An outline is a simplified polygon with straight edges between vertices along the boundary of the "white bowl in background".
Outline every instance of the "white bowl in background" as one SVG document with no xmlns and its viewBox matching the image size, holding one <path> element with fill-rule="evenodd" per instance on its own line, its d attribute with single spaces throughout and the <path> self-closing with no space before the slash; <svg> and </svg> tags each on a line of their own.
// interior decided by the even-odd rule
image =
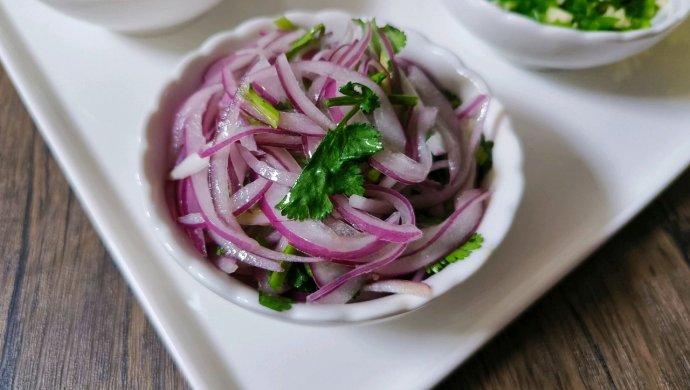
<svg viewBox="0 0 690 390">
<path fill-rule="evenodd" d="M 259 305 L 257 291 L 220 271 L 207 260 L 200 257 L 171 216 L 165 202 L 163 191 L 165 181 L 174 163 L 168 154 L 169 137 L 176 112 L 184 100 L 199 87 L 203 72 L 214 61 L 242 47 L 256 37 L 260 30 L 272 27 L 273 18 L 257 18 L 244 23 L 232 31 L 215 35 L 184 60 L 170 78 L 144 127 L 139 165 L 139 176 L 144 196 L 143 200 L 154 230 L 171 257 L 200 282 L 227 300 L 253 311 L 290 321 L 309 324 L 344 324 L 386 318 L 416 309 L 470 277 L 486 260 L 503 239 L 511 224 L 523 193 L 522 152 L 519 142 L 500 104 L 493 98 L 487 118 L 485 133 L 495 135 L 494 169 L 486 183 L 492 193 L 483 221 L 477 230 L 484 236 L 484 246 L 467 259 L 449 266 L 441 272 L 425 280 L 434 291 L 430 298 L 398 294 L 365 302 L 335 305 L 319 304 L 293 304 L 290 310 L 277 312 Z M 479 94 L 488 92 L 484 82 L 474 73 L 466 69 L 458 58 L 448 51 L 432 44 L 427 39 L 408 29 L 408 45 L 400 55 L 421 65 L 445 86 L 467 100 Z M 328 29 L 341 32 L 353 16 L 340 12 L 288 13 L 287 17 L 304 27 L 324 22 Z"/>
<path fill-rule="evenodd" d="M 638 53 L 657 43 L 686 18 L 690 10 L 690 0 L 668 0 L 667 4 L 659 10 L 650 28 L 620 32 L 593 32 L 546 25 L 520 14 L 507 11 L 487 0 L 443 0 L 445 5 L 456 19 L 470 32 L 506 57 L 520 64 L 532 67 L 568 69 L 588 68 L 618 61 Z"/>
<path fill-rule="evenodd" d="M 223 0 L 39 0 L 42 2 L 70 16 L 116 31 L 138 33 L 164 30 L 193 19 L 201 15 Z"/>
</svg>

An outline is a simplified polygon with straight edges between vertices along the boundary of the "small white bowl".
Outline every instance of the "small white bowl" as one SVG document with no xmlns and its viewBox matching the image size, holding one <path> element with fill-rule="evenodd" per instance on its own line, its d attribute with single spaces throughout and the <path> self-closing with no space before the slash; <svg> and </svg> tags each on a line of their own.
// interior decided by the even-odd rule
<svg viewBox="0 0 690 390">
<path fill-rule="evenodd" d="M 469 31 L 506 57 L 520 64 L 532 67 L 546 68 L 575 69 L 593 67 L 618 61 L 638 53 L 656 44 L 687 17 L 690 9 L 690 0 L 669 0 L 667 4 L 661 8 L 653 20 L 651 28 L 621 32 L 591 32 L 546 25 L 525 16 L 505 10 L 487 0 L 443 0 L 446 6 L 459 22 Z"/>
<path fill-rule="evenodd" d="M 486 260 L 503 239 L 511 224 L 523 192 L 522 153 L 518 140 L 500 104 L 492 98 L 485 133 L 495 135 L 494 170 L 488 181 L 493 192 L 483 220 L 478 230 L 485 238 L 483 247 L 466 260 L 452 265 L 426 280 L 433 290 L 433 297 L 427 298 L 405 295 L 393 295 L 366 302 L 339 305 L 293 304 L 292 309 L 282 312 L 273 311 L 258 304 L 258 292 L 218 270 L 208 261 L 200 257 L 171 217 L 165 204 L 163 186 L 173 163 L 167 153 L 171 126 L 179 106 L 199 85 L 204 69 L 215 60 L 241 47 L 256 37 L 259 31 L 272 26 L 273 18 L 251 19 L 230 32 L 221 33 L 211 38 L 196 52 L 187 57 L 172 76 L 145 126 L 140 159 L 140 166 L 145 206 L 152 224 L 165 248 L 175 260 L 200 282 L 227 300 L 253 311 L 296 322 L 314 324 L 341 324 L 386 318 L 413 310 L 444 293 L 472 275 Z M 467 70 L 456 56 L 434 45 L 417 33 L 407 30 L 408 44 L 401 55 L 418 63 L 432 73 L 439 81 L 462 97 L 468 98 L 487 92 L 486 86 L 475 74 Z M 353 16 L 340 12 L 322 12 L 317 14 L 301 13 L 288 13 L 288 18 L 306 27 L 324 22 L 331 30 L 342 31 Z"/>
<path fill-rule="evenodd" d="M 201 15 L 223 0 L 39 0 L 44 3 L 70 16 L 120 32 L 136 33 L 158 31 L 164 30 L 193 19 Z"/>
</svg>

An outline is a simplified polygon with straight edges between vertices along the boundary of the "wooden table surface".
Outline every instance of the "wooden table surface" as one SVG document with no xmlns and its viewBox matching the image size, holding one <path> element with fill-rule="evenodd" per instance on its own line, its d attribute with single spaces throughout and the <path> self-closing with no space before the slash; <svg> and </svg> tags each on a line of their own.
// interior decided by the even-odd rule
<svg viewBox="0 0 690 390">
<path fill-rule="evenodd" d="M 188 387 L 109 257 L 3 70 L 0 69 L 0 252 L 2 259 L 0 278 L 0 389 L 78 388 L 101 389 L 139 388 L 168 389 Z M 441 389 L 463 388 L 512 389 L 591 388 L 690 389 L 690 169 L 609 242 L 466 363 L 438 385 Z"/>
</svg>

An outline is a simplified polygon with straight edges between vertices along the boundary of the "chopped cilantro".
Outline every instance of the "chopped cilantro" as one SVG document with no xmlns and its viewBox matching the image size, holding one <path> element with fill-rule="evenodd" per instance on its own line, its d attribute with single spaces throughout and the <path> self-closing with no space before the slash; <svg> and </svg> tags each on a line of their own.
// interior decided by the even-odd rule
<svg viewBox="0 0 690 390">
<path fill-rule="evenodd" d="M 448 90 L 445 89 L 441 89 L 443 94 L 451 105 L 453 109 L 455 109 L 459 107 L 462 103 L 462 101 L 459 96 Z"/>
<path fill-rule="evenodd" d="M 383 71 L 379 72 L 378 72 L 370 76 L 370 79 L 375 82 L 375 83 L 380 85 L 388 76 L 388 73 Z"/>
<path fill-rule="evenodd" d="M 256 93 L 251 85 L 246 85 L 241 87 L 239 93 L 245 101 L 255 109 L 264 122 L 274 128 L 278 127 L 280 116 L 280 112 L 267 101 L 257 93 Z"/>
<path fill-rule="evenodd" d="M 392 46 L 395 54 L 399 53 L 405 46 L 407 42 L 407 38 L 405 33 L 399 29 L 390 25 L 386 25 L 379 30 L 386 35 Z"/>
<path fill-rule="evenodd" d="M 279 111 L 286 111 L 294 109 L 294 107 L 290 101 L 288 100 L 284 101 L 282 101 L 277 103 L 274 107 Z"/>
<path fill-rule="evenodd" d="M 294 220 L 303 220 L 307 219 L 324 220 L 333 210 L 330 194 L 360 195 L 364 193 L 364 179 L 359 163 L 366 158 L 383 149 L 380 132 L 370 125 L 361 123 L 346 124 L 359 111 L 369 114 L 380 106 L 379 98 L 370 88 L 358 83 L 349 82 L 339 89 L 343 96 L 325 100 L 326 107 L 349 105 L 353 107 L 335 128 L 327 133 L 291 189 L 276 206 L 284 216 Z"/>
<path fill-rule="evenodd" d="M 493 165 L 493 150 L 494 142 L 486 139 L 482 133 L 480 140 L 477 150 L 475 152 L 476 165 L 477 173 L 477 183 L 481 183 L 486 175 L 491 169 Z"/>
<path fill-rule="evenodd" d="M 325 34 L 325 28 L 324 24 L 318 24 L 308 31 L 302 36 L 293 42 L 290 47 L 286 53 L 287 60 L 294 58 L 300 51 L 308 46 L 313 42 L 320 40 Z"/>
<path fill-rule="evenodd" d="M 328 132 L 290 191 L 276 206 L 284 216 L 294 220 L 301 220 L 310 219 L 323 220 L 332 212 L 333 208 L 329 195 L 341 193 L 350 196 L 354 194 L 362 195 L 364 191 L 363 185 L 364 181 L 359 163 L 363 159 L 379 151 L 383 148 L 378 130 L 367 124 L 357 123 L 346 125 L 342 123 L 334 129 Z"/>
<path fill-rule="evenodd" d="M 262 292 L 259 292 L 259 303 L 264 306 L 270 309 L 281 312 L 287 310 L 291 309 L 292 300 L 288 298 L 277 295 L 270 294 Z"/>
<path fill-rule="evenodd" d="M 219 246 L 216 248 L 216 252 L 215 252 L 217 256 L 221 256 L 225 255 L 226 251 L 223 247 Z"/>
<path fill-rule="evenodd" d="M 295 263 L 290 269 L 287 276 L 286 280 L 289 285 L 293 288 L 297 290 L 309 293 L 316 291 L 317 287 L 310 272 L 310 268 L 305 264 Z"/>
<path fill-rule="evenodd" d="M 356 106 L 365 113 L 369 114 L 373 112 L 376 108 L 380 107 L 380 102 L 378 96 L 369 88 L 361 84 L 352 82 L 348 82 L 338 90 L 345 96 L 342 96 L 328 99 L 324 102 L 326 107 L 345 106 Z"/>
<path fill-rule="evenodd" d="M 286 17 L 282 16 L 280 17 L 274 21 L 274 24 L 278 29 L 288 31 L 296 30 L 299 27 L 296 25 L 290 20 Z"/>
<path fill-rule="evenodd" d="M 418 101 L 418 97 L 417 96 L 407 95 L 397 95 L 393 94 L 395 95 L 389 95 L 388 97 L 391 104 L 395 105 L 410 106 L 414 106 L 416 105 Z"/>
<path fill-rule="evenodd" d="M 380 181 L 382 174 L 381 172 L 373 168 L 369 168 L 366 173 L 365 176 L 367 182 L 373 183 L 377 183 Z"/>
<path fill-rule="evenodd" d="M 396 54 L 402 50 L 406 46 L 407 40 L 406 34 L 398 28 L 390 25 L 386 25 L 382 27 L 378 27 L 375 18 L 368 22 L 361 19 L 353 19 L 352 21 L 364 31 L 367 24 L 370 24 L 372 28 L 372 42 L 371 40 L 372 47 L 377 55 L 381 55 L 381 45 L 378 33 L 379 31 L 385 35 L 390 42 L 394 51 Z"/>
<path fill-rule="evenodd" d="M 590 31 L 623 31 L 651 27 L 651 21 L 657 13 L 662 3 L 654 0 L 601 0 L 597 1 L 585 0 L 489 0 L 506 10 L 524 15 L 545 24 Z"/>
<path fill-rule="evenodd" d="M 283 270 L 282 272 L 272 271 L 269 274 L 269 278 L 268 283 L 271 288 L 275 291 L 279 291 L 282 287 L 284 281 L 290 269 L 291 269 L 292 263 L 286 261 L 282 261 L 280 265 Z M 293 255 L 299 253 L 292 245 L 288 244 L 283 251 L 283 253 L 289 254 Z"/>
<path fill-rule="evenodd" d="M 467 258 L 474 251 L 481 248 L 484 240 L 480 233 L 474 233 L 465 243 L 455 250 L 450 253 L 442 259 L 426 267 L 426 274 L 431 275 L 435 274 L 443 270 L 448 265 Z"/>
</svg>

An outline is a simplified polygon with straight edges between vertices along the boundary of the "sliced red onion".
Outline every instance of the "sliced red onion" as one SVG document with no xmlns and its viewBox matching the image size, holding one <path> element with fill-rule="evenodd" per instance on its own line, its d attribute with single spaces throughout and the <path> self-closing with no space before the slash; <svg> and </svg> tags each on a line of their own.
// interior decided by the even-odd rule
<svg viewBox="0 0 690 390">
<path fill-rule="evenodd" d="M 292 64 L 292 68 L 298 72 L 307 73 L 311 73 L 332 78 L 342 85 L 350 81 L 362 84 L 368 87 L 379 97 L 380 103 L 380 108 L 374 111 L 374 119 L 377 129 L 381 132 L 384 145 L 384 147 L 396 151 L 403 151 L 405 144 L 405 136 L 403 130 L 392 106 L 383 90 L 369 78 L 357 72 L 342 67 L 332 63 L 321 61 L 300 61 Z"/>
<path fill-rule="evenodd" d="M 356 63 L 360 61 L 364 53 L 371 42 L 372 30 L 370 25 L 366 28 L 364 39 L 363 37 L 361 41 L 353 43 L 354 50 L 350 53 L 344 55 L 342 59 L 338 62 L 343 65 L 347 68 L 352 68 Z"/>
<path fill-rule="evenodd" d="M 249 265 L 271 271 L 282 272 L 283 270 L 279 263 L 261 256 L 258 256 L 250 252 L 238 248 L 218 235 L 211 233 L 211 237 L 219 244 L 223 251 L 223 256 L 233 258 Z"/>
<path fill-rule="evenodd" d="M 182 216 L 178 218 L 178 222 L 190 228 L 199 228 L 205 226 L 204 219 L 200 213 L 193 213 L 187 214 Z"/>
<path fill-rule="evenodd" d="M 332 197 L 335 207 L 342 217 L 345 220 L 362 231 L 373 235 L 384 241 L 392 242 L 405 243 L 415 240 L 421 237 L 422 233 L 414 224 L 409 224 L 395 225 L 387 223 L 372 215 L 358 210 L 352 207 L 345 196 L 341 195 L 336 195 Z"/>
<path fill-rule="evenodd" d="M 362 291 L 369 292 L 409 294 L 410 295 L 414 295 L 422 297 L 429 297 L 433 294 L 431 288 L 427 283 L 405 280 L 384 280 L 370 283 L 363 286 Z"/>
<path fill-rule="evenodd" d="M 303 145 L 301 136 L 289 136 L 281 134 L 261 134 L 254 137 L 258 147 L 262 148 L 267 146 L 272 147 L 277 147 L 292 150 L 302 150 Z"/>
<path fill-rule="evenodd" d="M 230 199 L 230 208 L 235 216 L 239 215 L 255 205 L 268 189 L 271 186 L 272 182 L 264 178 L 260 177 L 235 192 Z"/>
<path fill-rule="evenodd" d="M 440 133 L 434 133 L 426 142 L 427 146 L 431 152 L 435 156 L 439 156 L 447 154 L 446 148 L 443 141 L 443 138 Z"/>
<path fill-rule="evenodd" d="M 353 278 L 333 289 L 328 293 L 321 296 L 321 298 L 309 300 L 309 296 L 306 297 L 305 301 L 310 303 L 321 304 L 344 304 L 353 299 L 367 280 L 367 276 L 361 276 Z"/>
<path fill-rule="evenodd" d="M 406 244 L 389 244 L 375 254 L 377 258 L 373 261 L 358 266 L 325 285 L 315 292 L 307 296 L 307 302 L 314 302 L 331 293 L 339 287 L 353 279 L 357 278 L 370 273 L 393 262 L 405 250 Z"/>
<path fill-rule="evenodd" d="M 362 196 L 358 195 L 353 195 L 349 197 L 348 201 L 350 205 L 355 208 L 369 213 L 380 214 L 384 214 L 392 212 L 395 208 L 389 203 L 374 199 L 366 198 Z"/>
<path fill-rule="evenodd" d="M 288 186 L 292 186 L 298 178 L 298 175 L 287 171 L 276 169 L 265 162 L 259 160 L 248 150 L 244 148 L 240 148 L 240 153 L 249 167 L 260 176 L 274 182 Z"/>
<path fill-rule="evenodd" d="M 265 216 L 261 210 L 255 209 L 250 209 L 241 214 L 237 215 L 237 221 L 240 225 L 245 226 L 270 226 L 271 224 L 270 220 Z"/>
<path fill-rule="evenodd" d="M 351 236 L 341 236 L 322 222 L 313 220 L 299 221 L 284 221 L 279 211 L 275 209 L 274 205 L 278 204 L 287 192 L 288 188 L 277 185 L 273 185 L 266 193 L 260 203 L 260 207 L 272 223 L 274 227 L 284 235 L 295 248 L 310 255 L 332 259 L 356 259 L 382 247 L 386 243 L 380 242 L 376 236 L 362 233 Z"/>
<path fill-rule="evenodd" d="M 318 124 L 325 130 L 334 128 L 335 124 L 328 119 L 309 99 L 306 95 L 299 83 L 292 68 L 284 54 L 277 57 L 275 65 L 280 80 L 289 98 L 295 107 L 305 114 L 311 119 Z"/>
<path fill-rule="evenodd" d="M 457 118 L 461 120 L 471 116 L 481 107 L 488 98 L 486 95 L 481 94 L 471 101 L 467 106 L 463 107 L 458 107 L 455 111 Z"/>
<path fill-rule="evenodd" d="M 463 197 L 462 205 L 441 224 L 428 228 L 423 229 L 424 234 L 423 238 L 412 243 L 408 248 L 404 255 L 395 262 L 379 270 L 378 273 L 384 276 L 397 276 L 411 273 L 436 261 L 458 247 L 460 243 L 465 242 L 476 229 L 483 215 L 483 201 L 489 193 L 483 193 L 479 190 L 470 190 Z"/>
<path fill-rule="evenodd" d="M 281 112 L 278 128 L 291 132 L 304 135 L 321 136 L 325 135 L 325 130 L 307 116 L 303 114 L 295 112 Z"/>
<path fill-rule="evenodd" d="M 169 176 L 170 180 L 178 180 L 186 178 L 208 167 L 209 161 L 209 157 L 201 157 L 196 153 L 190 154 L 176 166 L 171 172 Z"/>
<path fill-rule="evenodd" d="M 219 257 L 216 261 L 216 265 L 217 265 L 219 269 L 228 274 L 231 274 L 235 272 L 239 268 L 236 260 L 228 257 Z"/>
</svg>

